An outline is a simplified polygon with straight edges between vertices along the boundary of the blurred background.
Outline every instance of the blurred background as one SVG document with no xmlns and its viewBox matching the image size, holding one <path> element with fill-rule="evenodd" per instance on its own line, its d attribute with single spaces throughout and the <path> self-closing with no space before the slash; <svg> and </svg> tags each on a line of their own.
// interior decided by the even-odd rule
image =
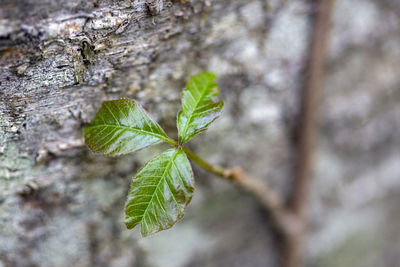
<svg viewBox="0 0 400 267">
<path fill-rule="evenodd" d="M 123 208 L 131 178 L 145 162 L 164 149 L 163 145 L 120 158 L 108 158 L 91 153 L 83 143 L 82 128 L 92 120 L 102 101 L 127 97 L 138 100 L 157 120 L 171 137 L 176 137 L 175 122 L 180 103 L 180 93 L 190 75 L 205 70 L 216 72 L 224 105 L 223 114 L 206 133 L 191 141 L 190 148 L 212 163 L 224 166 L 241 166 L 245 171 L 287 196 L 296 157 L 293 147 L 312 27 L 310 17 L 315 8 L 312 0 L 183 0 L 179 1 L 81 0 L 0 0 L 0 266 L 127 266 L 148 267 L 279 266 L 282 257 L 265 213 L 251 197 L 193 165 L 196 183 L 195 195 L 184 216 L 173 228 L 145 238 L 140 237 L 139 227 L 128 232 L 123 222 Z M 343 267 L 400 266 L 400 2 L 396 0 L 336 0 L 333 9 L 325 78 L 318 106 L 319 125 L 312 169 L 312 184 L 308 199 L 309 225 L 304 248 L 306 266 Z"/>
</svg>

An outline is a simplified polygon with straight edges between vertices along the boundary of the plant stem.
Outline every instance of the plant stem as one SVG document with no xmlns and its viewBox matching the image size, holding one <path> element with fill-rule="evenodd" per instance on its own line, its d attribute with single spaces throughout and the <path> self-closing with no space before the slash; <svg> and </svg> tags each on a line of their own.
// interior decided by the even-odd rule
<svg viewBox="0 0 400 267">
<path fill-rule="evenodd" d="M 229 179 L 229 177 L 227 177 L 227 173 L 225 169 L 223 167 L 217 166 L 212 165 L 205 161 L 185 146 L 182 146 L 182 150 L 187 154 L 189 158 L 195 162 L 204 169 L 209 172 L 215 174 L 215 175 L 221 177 L 219 178 Z"/>
<path fill-rule="evenodd" d="M 299 140 L 297 146 L 298 146 L 297 159 L 293 181 L 287 209 L 297 217 L 302 229 L 297 235 L 291 236 L 286 236 L 283 242 L 283 250 L 282 255 L 284 267 L 298 267 L 304 265 L 303 249 L 307 222 L 308 221 L 307 206 L 311 180 L 312 158 L 317 137 L 318 104 L 319 96 L 323 83 L 324 73 L 324 67 L 326 56 L 331 18 L 334 2 L 334 0 L 314 0 L 315 12 L 313 15 L 313 26 L 309 50 L 308 60 L 305 75 L 301 104 L 298 132 Z"/>
<path fill-rule="evenodd" d="M 260 180 L 252 177 L 243 172 L 241 168 L 237 167 L 229 168 L 224 168 L 220 166 L 211 165 L 186 147 L 182 146 L 182 150 L 187 154 L 189 158 L 195 162 L 201 167 L 207 171 L 223 179 L 231 181 L 239 188 L 254 197 L 262 207 L 266 210 L 270 217 L 274 227 L 282 234 L 287 235 L 293 235 L 297 233 L 299 229 L 296 217 L 286 211 L 279 194 L 273 190 Z"/>
</svg>

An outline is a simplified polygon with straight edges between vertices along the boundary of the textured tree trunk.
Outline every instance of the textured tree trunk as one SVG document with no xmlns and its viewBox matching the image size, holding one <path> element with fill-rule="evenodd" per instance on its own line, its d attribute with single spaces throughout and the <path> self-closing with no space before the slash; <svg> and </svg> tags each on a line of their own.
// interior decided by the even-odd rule
<svg viewBox="0 0 400 267">
<path fill-rule="evenodd" d="M 137 231 L 128 232 L 122 223 L 123 205 L 130 178 L 148 155 L 143 153 L 118 159 L 110 159 L 90 154 L 83 144 L 82 127 L 91 120 L 103 100 L 126 97 L 138 99 L 173 135 L 180 91 L 189 75 L 205 69 L 218 71 L 224 94 L 238 102 L 242 88 L 263 78 L 263 66 L 249 67 L 258 55 L 251 50 L 263 48 L 268 23 L 272 15 L 266 2 L 241 0 L 237 1 L 166 1 L 58 0 L 3 0 L 0 4 L 0 116 L 0 210 L 0 261 L 6 266 L 99 266 L 143 264 L 146 255 L 137 239 Z M 238 109 L 233 106 L 228 112 L 237 113 Z M 223 157 L 220 162 L 228 162 L 231 158 Z M 270 245 L 262 240 L 265 251 Z M 251 56 L 248 66 L 245 60 L 247 56 Z"/>
</svg>

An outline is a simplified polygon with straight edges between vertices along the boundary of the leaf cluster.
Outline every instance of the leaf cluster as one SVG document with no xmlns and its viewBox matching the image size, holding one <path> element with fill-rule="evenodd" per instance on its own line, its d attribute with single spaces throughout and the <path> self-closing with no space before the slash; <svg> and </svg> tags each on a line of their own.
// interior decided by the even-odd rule
<svg viewBox="0 0 400 267">
<path fill-rule="evenodd" d="M 177 116 L 178 141 L 169 138 L 157 122 L 134 100 L 126 99 L 107 101 L 103 102 L 102 106 L 94 118 L 93 123 L 84 129 L 85 142 L 92 151 L 111 156 L 122 155 L 134 152 L 145 147 L 164 142 L 169 143 L 172 147 L 154 158 L 145 164 L 132 179 L 130 189 L 125 206 L 125 223 L 129 230 L 140 224 L 142 236 L 146 236 L 171 227 L 184 215 L 185 208 L 189 203 L 194 193 L 194 182 L 192 169 L 184 149 L 184 144 L 200 133 L 206 130 L 213 121 L 220 116 L 224 101 L 213 101 L 219 94 L 218 86 L 214 81 L 216 77 L 213 73 L 203 72 L 191 77 L 182 93 L 182 106 Z"/>
</svg>

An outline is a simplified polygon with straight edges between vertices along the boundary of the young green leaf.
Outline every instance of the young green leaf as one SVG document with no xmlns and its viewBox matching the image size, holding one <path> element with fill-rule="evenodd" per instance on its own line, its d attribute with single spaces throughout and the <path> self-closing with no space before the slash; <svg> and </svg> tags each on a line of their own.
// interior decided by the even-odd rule
<svg viewBox="0 0 400 267">
<path fill-rule="evenodd" d="M 177 122 L 179 137 L 179 142 L 182 144 L 189 140 L 199 133 L 206 130 L 210 123 L 212 123 L 215 119 L 219 117 L 224 101 L 214 102 L 212 98 L 219 95 L 218 85 L 214 82 L 215 74 L 205 72 L 192 76 L 189 80 L 186 87 L 182 93 L 182 110 L 178 113 Z"/>
<path fill-rule="evenodd" d="M 193 175 L 190 164 L 184 152 L 178 149 L 169 149 L 147 163 L 136 175 L 131 182 L 131 186 L 125 208 L 126 215 L 125 222 L 126 226 L 131 229 L 140 223 L 142 235 L 146 236 L 153 233 L 170 228 L 177 220 L 183 217 L 185 208 L 191 200 L 194 189 L 194 184 Z"/>
<path fill-rule="evenodd" d="M 95 152 L 100 152 L 106 155 L 120 155 L 130 153 L 150 145 L 165 141 L 171 144 L 175 144 L 173 140 L 169 139 L 159 125 L 152 119 L 148 115 L 143 108 L 138 105 L 135 101 L 127 99 L 120 99 L 122 100 L 105 101 L 94 119 L 93 123 L 84 129 L 85 141 L 91 150 Z"/>
</svg>

